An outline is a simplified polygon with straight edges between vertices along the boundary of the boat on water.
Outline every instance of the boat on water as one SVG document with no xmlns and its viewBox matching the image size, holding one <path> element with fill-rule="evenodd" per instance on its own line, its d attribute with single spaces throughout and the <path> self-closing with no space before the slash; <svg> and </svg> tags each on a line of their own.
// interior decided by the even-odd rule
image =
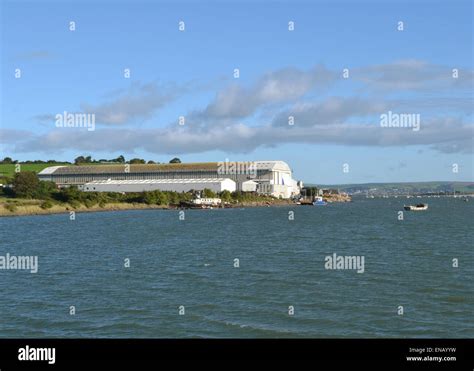
<svg viewBox="0 0 474 371">
<path fill-rule="evenodd" d="M 324 201 L 322 196 L 317 196 L 313 198 L 301 198 L 296 204 L 304 206 L 323 206 L 328 204 L 328 202 Z"/>
<path fill-rule="evenodd" d="M 320 196 L 316 196 L 314 199 L 313 204 L 315 206 L 322 206 L 327 205 L 327 202 L 323 200 L 324 199 Z"/>
<path fill-rule="evenodd" d="M 181 208 L 194 209 L 211 209 L 218 208 L 229 207 L 229 205 L 225 203 L 224 204 L 220 198 L 202 198 L 198 196 L 197 197 L 190 201 L 183 201 L 179 204 Z"/>
<path fill-rule="evenodd" d="M 404 206 L 404 209 L 408 211 L 423 211 L 428 209 L 428 204 L 425 204 L 421 203 L 421 204 L 414 205 L 410 205 Z"/>
</svg>

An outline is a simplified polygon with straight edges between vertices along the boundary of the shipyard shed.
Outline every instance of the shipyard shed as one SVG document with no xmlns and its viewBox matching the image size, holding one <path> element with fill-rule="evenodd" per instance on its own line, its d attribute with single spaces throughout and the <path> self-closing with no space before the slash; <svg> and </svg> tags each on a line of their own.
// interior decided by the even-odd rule
<svg viewBox="0 0 474 371">
<path fill-rule="evenodd" d="M 300 194 L 300 188 L 296 180 L 292 176 L 292 171 L 288 164 L 282 161 L 260 161 L 230 162 L 226 160 L 222 162 L 188 163 L 168 164 L 96 164 L 47 167 L 37 174 L 41 181 L 53 181 L 59 188 L 73 186 L 90 191 L 95 186 L 97 191 L 108 191 L 131 192 L 136 189 L 147 188 L 160 189 L 164 187 L 187 190 L 199 187 L 194 182 L 207 182 L 213 178 L 213 183 L 207 187 L 234 188 L 225 183 L 215 185 L 215 180 L 229 179 L 235 182 L 236 191 L 254 192 L 279 198 L 289 198 Z M 188 185 L 182 183 L 187 181 L 192 182 Z M 103 182 L 109 182 L 106 186 Z"/>
<path fill-rule="evenodd" d="M 188 192 L 193 190 L 197 191 L 201 191 L 205 189 L 209 189 L 215 192 L 221 192 L 225 190 L 232 192 L 236 191 L 236 182 L 227 178 L 204 178 L 202 179 L 156 179 L 134 180 L 98 180 L 87 183 L 79 187 L 84 191 L 89 192 L 123 192 L 127 193 L 134 192 L 152 191 L 157 190 L 163 191 Z"/>
</svg>

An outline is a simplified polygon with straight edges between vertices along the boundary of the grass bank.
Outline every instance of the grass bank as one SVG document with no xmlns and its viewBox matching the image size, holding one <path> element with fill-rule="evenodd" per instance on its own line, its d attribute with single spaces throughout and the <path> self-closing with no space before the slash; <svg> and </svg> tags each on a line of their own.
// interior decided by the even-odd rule
<svg viewBox="0 0 474 371">
<path fill-rule="evenodd" d="M 5 216 L 47 215 L 50 214 L 69 213 L 70 211 L 81 212 L 117 211 L 120 210 L 143 209 L 162 209 L 167 208 L 167 206 L 159 205 L 151 205 L 143 203 L 118 203 L 96 204 L 91 206 L 87 206 L 83 204 L 56 203 L 46 208 L 43 200 L 23 200 L 19 199 L 11 200 L 7 200 L 0 198 L 0 217 Z"/>
<path fill-rule="evenodd" d="M 78 212 L 94 212 L 109 211 L 132 210 L 163 209 L 177 209 L 177 207 L 172 205 L 163 205 L 140 203 L 132 203 L 118 202 L 102 204 L 96 204 L 89 207 L 83 204 L 55 203 L 45 209 L 44 200 L 26 199 L 14 199 L 0 198 L 0 217 L 15 216 L 40 215 L 44 215 L 66 213 L 73 211 Z M 293 205 L 290 200 L 284 200 L 272 199 L 274 200 L 256 201 L 250 201 L 238 202 L 230 204 L 231 208 L 254 207 L 263 207 Z"/>
</svg>

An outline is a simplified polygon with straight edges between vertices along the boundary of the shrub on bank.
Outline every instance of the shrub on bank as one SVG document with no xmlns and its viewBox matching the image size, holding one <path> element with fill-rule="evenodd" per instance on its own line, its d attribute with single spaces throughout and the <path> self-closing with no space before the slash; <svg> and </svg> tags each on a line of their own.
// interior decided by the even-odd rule
<svg viewBox="0 0 474 371">
<path fill-rule="evenodd" d="M 48 181 L 40 181 L 37 187 L 33 192 L 33 196 L 35 199 L 48 200 L 52 199 L 53 195 L 57 193 L 58 191 L 54 182 Z"/>
<path fill-rule="evenodd" d="M 40 206 L 43 209 L 49 209 L 53 207 L 53 203 L 51 201 L 47 200 L 45 201 L 43 201 Z"/>
<path fill-rule="evenodd" d="M 98 203 L 97 200 L 93 199 L 86 199 L 85 201 L 84 199 L 84 204 L 87 208 L 91 208 L 97 204 Z"/>
<path fill-rule="evenodd" d="M 22 198 L 34 198 L 35 193 L 39 188 L 39 184 L 40 182 L 35 172 L 26 171 L 24 172 L 20 172 L 15 174 L 12 184 L 15 197 Z"/>
<path fill-rule="evenodd" d="M 9 203 L 5 205 L 5 207 L 8 211 L 13 212 L 17 211 L 17 207 L 16 205 L 12 203 Z"/>
<path fill-rule="evenodd" d="M 72 200 L 68 202 L 72 208 L 77 209 L 81 207 L 81 203 L 75 200 Z"/>
<path fill-rule="evenodd" d="M 223 202 L 230 202 L 232 199 L 232 195 L 230 191 L 226 190 L 223 190 L 219 195 L 219 196 Z"/>
</svg>

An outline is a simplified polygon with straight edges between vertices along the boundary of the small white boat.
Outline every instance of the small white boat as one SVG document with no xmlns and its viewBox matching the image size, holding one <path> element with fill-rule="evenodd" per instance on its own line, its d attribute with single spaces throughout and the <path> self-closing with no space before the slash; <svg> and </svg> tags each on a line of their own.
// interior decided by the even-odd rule
<svg viewBox="0 0 474 371">
<path fill-rule="evenodd" d="M 404 206 L 404 209 L 408 211 L 423 211 L 428 209 L 428 204 L 419 204 L 415 205 L 412 205 Z"/>
<path fill-rule="evenodd" d="M 319 196 L 317 196 L 314 198 L 313 205 L 316 206 L 322 206 L 327 205 L 327 202 L 323 200 L 323 198 Z"/>
</svg>

